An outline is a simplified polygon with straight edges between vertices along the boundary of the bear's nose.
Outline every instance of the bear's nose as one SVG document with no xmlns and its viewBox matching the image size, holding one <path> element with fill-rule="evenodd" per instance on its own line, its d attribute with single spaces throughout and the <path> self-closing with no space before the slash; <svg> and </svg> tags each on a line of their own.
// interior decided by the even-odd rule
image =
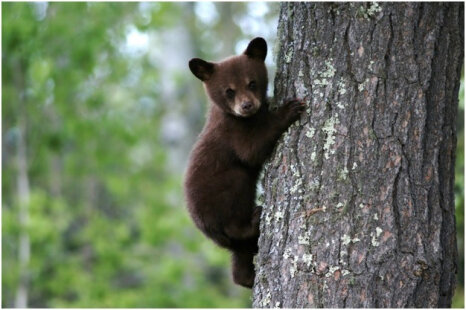
<svg viewBox="0 0 466 310">
<path fill-rule="evenodd" d="M 250 110 L 251 109 L 253 105 L 252 106 L 252 102 L 248 101 L 247 102 L 243 102 L 241 106 L 242 109 L 246 111 Z"/>
</svg>

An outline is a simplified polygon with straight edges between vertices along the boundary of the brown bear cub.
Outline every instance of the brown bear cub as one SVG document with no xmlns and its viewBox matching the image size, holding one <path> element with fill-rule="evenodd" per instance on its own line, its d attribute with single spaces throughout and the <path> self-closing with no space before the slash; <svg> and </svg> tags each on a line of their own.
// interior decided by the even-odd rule
<svg viewBox="0 0 466 310">
<path fill-rule="evenodd" d="M 267 72 L 264 62 L 267 52 L 267 45 L 263 38 L 256 38 L 250 42 L 243 55 L 234 56 L 217 63 L 208 62 L 197 58 L 190 60 L 189 65 L 191 72 L 204 83 L 205 89 L 212 103 L 210 107 L 207 121 L 191 153 L 185 177 L 185 194 L 190 215 L 198 228 L 220 246 L 229 249 L 232 253 L 233 282 L 249 288 L 253 286 L 255 274 L 253 262 L 253 257 L 258 251 L 259 224 L 261 212 L 261 207 L 255 205 L 256 183 L 263 164 L 272 151 L 279 137 L 299 116 L 305 105 L 297 100 L 291 100 L 275 111 L 269 111 L 266 95 L 268 81 Z"/>
</svg>

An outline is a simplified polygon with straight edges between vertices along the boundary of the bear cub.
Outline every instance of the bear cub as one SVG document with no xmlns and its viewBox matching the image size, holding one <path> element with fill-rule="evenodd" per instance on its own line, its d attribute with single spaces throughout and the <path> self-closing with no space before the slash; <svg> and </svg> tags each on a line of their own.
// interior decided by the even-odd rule
<svg viewBox="0 0 466 310">
<path fill-rule="evenodd" d="M 203 82 L 207 94 L 211 102 L 206 123 L 191 153 L 185 176 L 184 187 L 188 210 L 196 226 L 207 236 L 220 246 L 230 250 L 232 254 L 232 274 L 235 283 L 249 288 L 253 286 L 255 276 L 253 257 L 258 251 L 259 226 L 261 211 L 261 207 L 255 205 L 256 185 L 263 163 L 268 158 L 281 134 L 296 120 L 304 109 L 304 104 L 296 100 L 289 100 L 275 111 L 269 111 L 266 96 L 268 80 L 266 67 L 264 63 L 267 52 L 267 44 L 263 38 L 255 38 L 250 43 L 242 55 L 230 57 L 218 63 L 209 62 L 196 58 L 190 60 L 189 67 L 193 74 Z"/>
</svg>

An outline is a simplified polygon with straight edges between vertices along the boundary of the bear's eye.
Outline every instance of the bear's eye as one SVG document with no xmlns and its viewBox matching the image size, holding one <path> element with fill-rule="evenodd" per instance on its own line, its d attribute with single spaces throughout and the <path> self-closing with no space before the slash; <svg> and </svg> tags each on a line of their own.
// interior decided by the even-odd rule
<svg viewBox="0 0 466 310">
<path fill-rule="evenodd" d="M 253 91 L 255 90 L 257 86 L 255 81 L 252 81 L 248 84 L 248 88 Z"/>
<path fill-rule="evenodd" d="M 235 91 L 230 88 L 229 87 L 226 91 L 226 96 L 231 99 L 234 97 L 235 93 Z"/>
</svg>

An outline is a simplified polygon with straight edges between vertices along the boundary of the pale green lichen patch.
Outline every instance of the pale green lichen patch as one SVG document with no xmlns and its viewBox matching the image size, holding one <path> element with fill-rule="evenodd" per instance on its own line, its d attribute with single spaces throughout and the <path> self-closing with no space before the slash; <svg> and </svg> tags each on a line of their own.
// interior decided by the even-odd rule
<svg viewBox="0 0 466 310">
<path fill-rule="evenodd" d="M 283 257 L 284 259 L 288 259 L 291 255 L 291 251 L 292 253 L 291 249 L 287 248 L 286 248 L 284 252 Z"/>
<path fill-rule="evenodd" d="M 333 116 L 325 122 L 323 127 L 322 129 L 327 135 L 325 143 L 323 148 L 325 152 L 324 155 L 327 160 L 329 158 L 329 154 L 334 154 L 336 150 L 331 150 L 331 146 L 335 143 L 335 136 L 336 130 L 335 126 L 340 123 L 338 118 L 338 114 L 334 115 L 336 116 Z"/>
<path fill-rule="evenodd" d="M 318 73 L 319 78 L 313 80 L 313 84 L 316 86 L 325 86 L 329 84 L 329 79 L 333 78 L 335 76 L 336 70 L 332 63 L 333 59 L 329 57 L 329 59 L 325 61 L 325 70 Z M 323 93 L 319 93 L 320 96 L 323 97 Z"/>
<path fill-rule="evenodd" d="M 344 234 L 341 239 L 343 245 L 347 245 L 351 242 L 351 238 L 348 235 Z"/>
<path fill-rule="evenodd" d="M 307 245 L 311 244 L 310 243 L 310 236 L 309 232 L 305 232 L 303 235 L 299 235 L 298 238 L 298 244 Z"/>
<path fill-rule="evenodd" d="M 343 170 L 340 171 L 339 176 L 338 175 L 339 180 L 346 180 L 349 172 L 347 168 L 345 167 L 344 166 Z"/>
<path fill-rule="evenodd" d="M 290 165 L 290 170 L 292 171 L 293 175 L 294 176 L 298 176 L 298 171 L 295 165 L 293 164 Z"/>
<path fill-rule="evenodd" d="M 364 89 L 364 83 L 360 83 L 358 86 L 359 93 L 360 91 L 361 93 Z"/>
<path fill-rule="evenodd" d="M 307 136 L 305 137 L 311 138 L 313 137 L 315 133 L 315 129 L 311 127 L 309 128 L 308 129 L 305 134 Z"/>
<path fill-rule="evenodd" d="M 319 80 L 321 79 L 316 79 L 314 80 L 314 84 L 318 86 L 324 86 L 328 85 L 328 83 L 327 79 L 323 78 L 325 79 Z"/>
<path fill-rule="evenodd" d="M 323 285 L 323 291 L 324 291 L 328 290 L 328 286 L 326 280 Z"/>
<path fill-rule="evenodd" d="M 310 267 L 313 261 L 313 255 L 311 254 L 303 254 L 302 261 L 309 267 Z"/>
<path fill-rule="evenodd" d="M 265 217 L 266 225 L 270 225 L 272 217 L 273 216 L 269 213 L 267 213 Z"/>
<path fill-rule="evenodd" d="M 290 267 L 290 274 L 293 279 L 297 270 L 297 264 L 298 258 L 295 256 L 293 259 L 292 263 Z"/>
<path fill-rule="evenodd" d="M 358 88 L 359 92 L 362 92 L 369 83 L 369 79 L 366 79 L 366 80 L 358 85 Z"/>
<path fill-rule="evenodd" d="M 376 227 L 376 237 L 378 238 L 382 232 L 383 231 L 380 227 Z"/>
<path fill-rule="evenodd" d="M 360 241 L 360 239 L 359 238 L 355 238 L 351 239 L 348 235 L 344 234 L 341 239 L 343 245 L 348 245 L 350 243 L 355 243 Z"/>
<path fill-rule="evenodd" d="M 298 178 L 293 186 L 291 187 L 290 192 L 291 194 L 295 194 L 297 192 L 302 192 L 302 179 L 300 178 Z M 294 176 L 298 176 L 297 172 L 296 175 Z"/>
<path fill-rule="evenodd" d="M 268 292 L 265 297 L 261 300 L 261 303 L 262 307 L 265 307 L 269 305 L 271 301 L 271 294 L 272 293 Z"/>
<path fill-rule="evenodd" d="M 370 6 L 367 11 L 367 15 L 370 17 L 374 16 L 377 13 L 382 11 L 382 9 L 378 3 L 376 2 L 372 2 Z"/>
<path fill-rule="evenodd" d="M 333 275 L 336 272 L 334 271 L 340 270 L 340 267 L 338 266 L 330 266 L 329 270 L 328 271 L 325 275 L 325 277 L 329 277 Z"/>
<path fill-rule="evenodd" d="M 335 105 L 340 109 L 344 109 L 345 108 L 343 104 L 340 102 L 336 102 Z"/>
<path fill-rule="evenodd" d="M 332 63 L 333 59 L 331 58 L 325 61 L 326 69 L 326 70 L 321 73 L 321 76 L 324 78 L 331 78 L 335 76 L 336 70 Z"/>
<path fill-rule="evenodd" d="M 377 239 L 379 237 L 383 230 L 379 227 L 376 227 L 376 231 L 375 235 L 372 231 L 371 236 L 372 237 L 371 242 L 374 247 L 379 246 L 380 243 L 379 242 Z"/>
<path fill-rule="evenodd" d="M 345 276 L 351 273 L 350 272 L 350 271 L 345 269 L 342 270 L 342 275 Z"/>
<path fill-rule="evenodd" d="M 290 46 L 285 54 L 284 58 L 286 63 L 290 63 L 293 55 L 293 48 Z"/>
<path fill-rule="evenodd" d="M 346 88 L 345 83 L 340 80 L 337 84 L 338 92 L 340 95 L 344 95 L 347 91 Z"/>
<path fill-rule="evenodd" d="M 345 247 L 341 249 L 340 253 L 339 264 L 343 266 L 347 265 L 347 263 L 345 259 L 345 258 L 348 254 Z"/>
<path fill-rule="evenodd" d="M 340 208 L 344 207 L 345 204 L 341 202 L 339 202 L 336 206 L 336 208 L 340 209 Z"/>
<path fill-rule="evenodd" d="M 317 152 L 313 151 L 310 156 L 311 161 L 314 161 L 316 157 L 316 153 Z"/>
<path fill-rule="evenodd" d="M 284 212 L 279 210 L 280 211 L 276 211 L 274 215 L 275 221 L 278 222 L 283 219 L 284 215 Z"/>
<path fill-rule="evenodd" d="M 374 16 L 375 16 L 375 14 L 383 10 L 377 2 L 372 2 L 369 7 L 369 8 L 366 9 L 365 5 L 360 6 L 357 13 L 359 17 L 363 17 L 366 19 L 368 19 Z"/>
</svg>

